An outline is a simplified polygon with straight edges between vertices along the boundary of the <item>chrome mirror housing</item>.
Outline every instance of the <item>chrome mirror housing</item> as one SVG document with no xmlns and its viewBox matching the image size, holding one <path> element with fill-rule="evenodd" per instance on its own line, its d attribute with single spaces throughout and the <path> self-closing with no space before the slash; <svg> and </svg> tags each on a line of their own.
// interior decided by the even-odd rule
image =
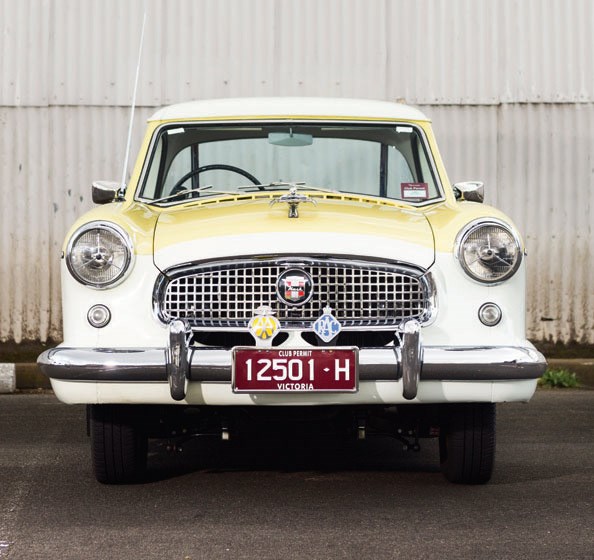
<svg viewBox="0 0 594 560">
<path fill-rule="evenodd" d="M 111 181 L 94 181 L 92 184 L 92 199 L 95 204 L 104 204 L 112 202 L 119 199 L 120 185 L 119 183 Z"/>
<path fill-rule="evenodd" d="M 467 181 L 454 184 L 453 187 L 456 199 L 461 200 L 482 203 L 484 200 L 484 183 L 477 181 Z"/>
</svg>

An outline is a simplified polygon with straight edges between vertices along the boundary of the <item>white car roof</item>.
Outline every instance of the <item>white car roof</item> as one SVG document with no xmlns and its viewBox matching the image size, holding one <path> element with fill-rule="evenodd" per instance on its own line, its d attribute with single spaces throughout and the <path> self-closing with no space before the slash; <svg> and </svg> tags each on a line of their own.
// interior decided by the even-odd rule
<svg viewBox="0 0 594 560">
<path fill-rule="evenodd" d="M 295 97 L 272 97 L 270 98 L 232 98 L 192 101 L 164 107 L 153 114 L 148 121 L 161 120 L 221 119 L 276 118 L 309 118 L 354 119 L 361 120 L 370 119 L 430 121 L 421 111 L 406 105 L 384 101 L 362 99 Z"/>
</svg>

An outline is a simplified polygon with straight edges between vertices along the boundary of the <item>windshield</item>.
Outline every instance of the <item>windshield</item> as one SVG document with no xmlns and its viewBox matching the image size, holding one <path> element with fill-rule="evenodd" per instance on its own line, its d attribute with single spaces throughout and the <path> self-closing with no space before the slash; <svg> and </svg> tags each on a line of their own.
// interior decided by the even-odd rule
<svg viewBox="0 0 594 560">
<path fill-rule="evenodd" d="M 289 189 L 288 183 L 300 183 L 299 189 L 313 188 L 389 198 L 412 204 L 422 204 L 441 196 L 422 132 L 410 125 L 344 125 L 295 123 L 279 125 L 187 125 L 160 129 L 154 144 L 139 198 L 161 204 L 172 204 L 228 192 L 256 191 L 272 187 L 280 190 Z"/>
</svg>

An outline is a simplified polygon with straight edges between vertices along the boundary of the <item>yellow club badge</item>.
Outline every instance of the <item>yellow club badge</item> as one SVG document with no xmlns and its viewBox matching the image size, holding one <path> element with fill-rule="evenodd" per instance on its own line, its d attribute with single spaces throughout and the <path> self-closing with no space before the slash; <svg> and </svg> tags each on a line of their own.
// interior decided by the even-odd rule
<svg viewBox="0 0 594 560">
<path fill-rule="evenodd" d="M 271 307 L 263 305 L 255 310 L 255 315 L 250 321 L 248 325 L 249 331 L 256 341 L 256 346 L 270 347 L 273 339 L 279 331 L 280 327 L 280 324 L 277 318 L 275 317 Z"/>
</svg>

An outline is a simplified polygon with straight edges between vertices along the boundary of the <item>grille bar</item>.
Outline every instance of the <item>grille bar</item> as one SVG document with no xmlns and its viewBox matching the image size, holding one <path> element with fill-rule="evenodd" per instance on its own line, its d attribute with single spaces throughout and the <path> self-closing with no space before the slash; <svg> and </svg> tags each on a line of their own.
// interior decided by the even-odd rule
<svg viewBox="0 0 594 560">
<path fill-rule="evenodd" d="M 193 328 L 229 329 L 246 327 L 256 308 L 262 305 L 270 305 L 284 328 L 308 328 L 321 314 L 326 304 L 333 308 L 333 313 L 344 327 L 390 327 L 412 318 L 423 320 L 430 311 L 430 287 L 421 271 L 412 268 L 360 261 L 343 261 L 327 259 L 310 259 L 298 260 L 278 259 L 273 261 L 234 261 L 216 264 L 191 266 L 169 271 L 161 280 L 155 292 L 155 302 L 159 315 L 165 323 L 176 318 L 187 319 Z M 313 297 L 302 306 L 288 306 L 277 299 L 276 289 L 277 277 L 288 268 L 298 268 L 308 273 L 313 280 Z"/>
</svg>

